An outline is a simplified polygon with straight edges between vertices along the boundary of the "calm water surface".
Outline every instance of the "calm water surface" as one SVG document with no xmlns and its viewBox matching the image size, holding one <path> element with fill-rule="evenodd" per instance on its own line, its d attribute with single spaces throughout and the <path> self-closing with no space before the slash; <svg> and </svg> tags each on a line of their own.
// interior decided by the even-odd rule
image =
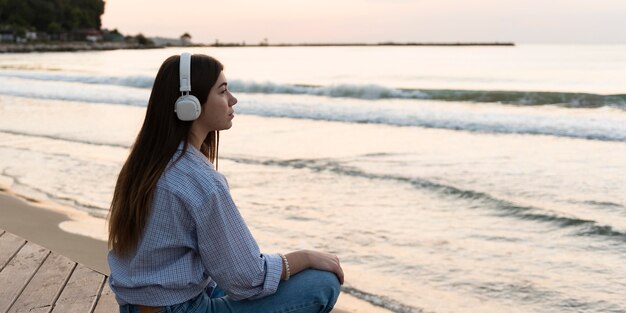
<svg viewBox="0 0 626 313">
<path fill-rule="evenodd" d="M 347 273 L 346 292 L 397 312 L 626 312 L 626 246 L 626 191 L 624 161 L 626 150 L 626 46 L 445 47 L 271 48 L 220 49 L 194 48 L 192 52 L 215 55 L 226 65 L 226 74 L 239 100 L 234 128 L 221 134 L 220 169 L 227 177 L 236 202 L 264 251 L 270 252 L 306 248 L 324 249 L 340 255 Z M 21 194 L 60 202 L 105 218 L 115 180 L 142 121 L 153 78 L 163 59 L 182 50 L 170 49 L 152 50 L 0 55 L 0 182 Z"/>
</svg>

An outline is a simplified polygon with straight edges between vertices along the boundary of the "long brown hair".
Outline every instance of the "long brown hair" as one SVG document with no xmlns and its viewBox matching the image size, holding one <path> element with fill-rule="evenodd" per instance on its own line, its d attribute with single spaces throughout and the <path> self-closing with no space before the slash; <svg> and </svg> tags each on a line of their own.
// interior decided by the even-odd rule
<svg viewBox="0 0 626 313">
<path fill-rule="evenodd" d="M 186 151 L 188 135 L 192 122 L 179 120 L 174 111 L 175 100 L 180 96 L 179 87 L 179 56 L 170 56 L 161 66 L 157 74 L 151 93 L 143 125 L 118 176 L 109 213 L 109 246 L 119 257 L 129 256 L 135 249 L 141 237 L 150 213 L 154 191 L 157 183 L 169 162 L 175 154 L 179 144 L 183 142 L 183 151 Z M 206 55 L 193 55 L 191 59 L 191 92 L 203 105 L 224 66 L 219 61 Z M 201 151 L 212 163 L 216 165 L 219 133 L 212 130 L 202 144 Z"/>
</svg>

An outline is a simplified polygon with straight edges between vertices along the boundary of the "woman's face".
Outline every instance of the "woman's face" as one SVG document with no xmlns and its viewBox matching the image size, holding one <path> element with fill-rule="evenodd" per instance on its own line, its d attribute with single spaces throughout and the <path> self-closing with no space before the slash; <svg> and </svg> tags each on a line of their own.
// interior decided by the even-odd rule
<svg viewBox="0 0 626 313">
<path fill-rule="evenodd" d="M 237 99 L 230 92 L 227 87 L 227 82 L 223 72 L 220 73 L 216 82 L 210 91 L 206 101 L 202 106 L 201 114 L 198 120 L 208 131 L 223 130 L 230 129 L 232 126 L 232 121 L 234 117 L 234 113 L 233 106 L 237 103 Z"/>
</svg>

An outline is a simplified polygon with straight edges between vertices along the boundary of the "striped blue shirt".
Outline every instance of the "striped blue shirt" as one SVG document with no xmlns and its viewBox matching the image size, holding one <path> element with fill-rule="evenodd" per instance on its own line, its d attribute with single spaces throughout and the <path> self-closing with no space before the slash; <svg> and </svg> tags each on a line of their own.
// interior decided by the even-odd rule
<svg viewBox="0 0 626 313">
<path fill-rule="evenodd" d="M 282 272 L 282 260 L 278 254 L 262 254 L 231 197 L 226 179 L 214 169 L 206 157 L 190 144 L 184 153 L 181 145 L 172 160 L 176 160 L 183 153 L 178 161 L 170 163 L 157 183 L 150 215 L 135 253 L 126 258 L 120 258 L 111 251 L 107 257 L 111 273 L 109 283 L 116 296 L 118 303 L 154 306 L 166 306 L 184 302 L 194 297 L 210 284 L 220 286 L 232 300 L 261 298 L 276 292 Z"/>
</svg>

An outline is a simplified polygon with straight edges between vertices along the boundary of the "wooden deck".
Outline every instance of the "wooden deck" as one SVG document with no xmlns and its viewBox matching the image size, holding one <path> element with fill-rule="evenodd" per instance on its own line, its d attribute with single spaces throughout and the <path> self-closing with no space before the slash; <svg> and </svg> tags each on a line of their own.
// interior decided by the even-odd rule
<svg viewBox="0 0 626 313">
<path fill-rule="evenodd" d="M 99 313 L 119 312 L 119 308 L 116 302 L 107 282 L 107 276 L 31 242 L 0 229 L 0 313 L 26 312 Z"/>
</svg>

